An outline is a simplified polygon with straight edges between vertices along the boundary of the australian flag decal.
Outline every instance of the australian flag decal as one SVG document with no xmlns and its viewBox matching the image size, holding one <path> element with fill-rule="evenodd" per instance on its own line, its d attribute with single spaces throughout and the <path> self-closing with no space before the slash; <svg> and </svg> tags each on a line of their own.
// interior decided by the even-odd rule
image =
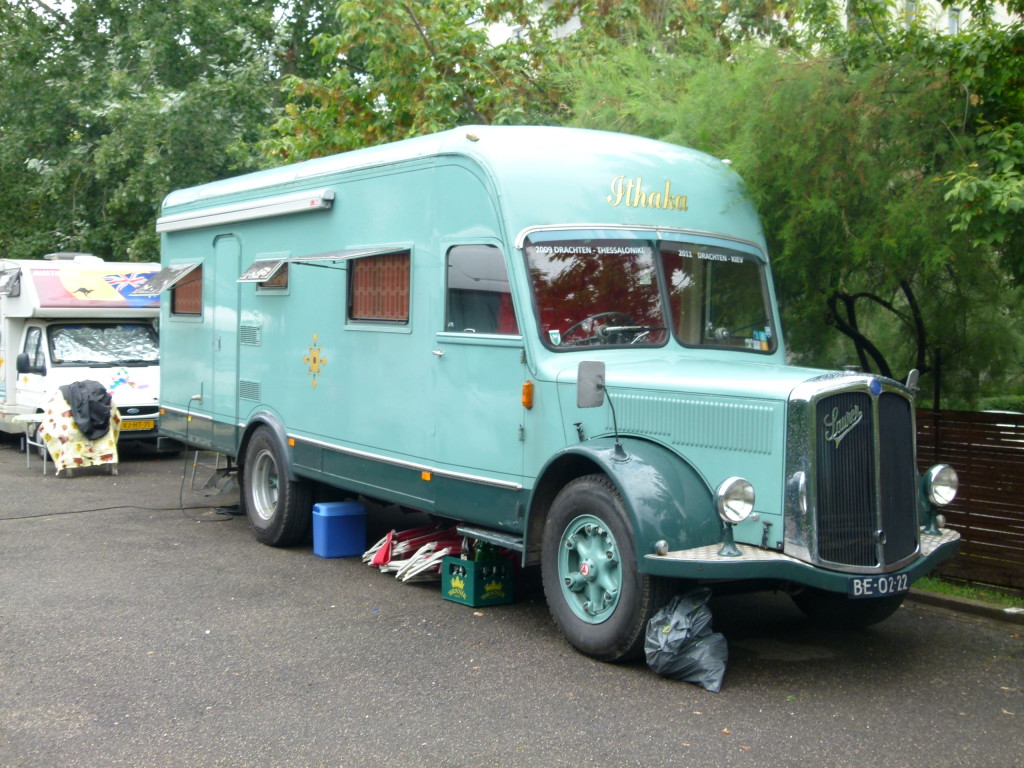
<svg viewBox="0 0 1024 768">
<path fill-rule="evenodd" d="M 153 272 L 132 272 L 109 275 L 105 275 L 104 279 L 110 287 L 116 291 L 132 306 L 151 306 L 155 304 L 154 297 L 134 297 L 133 294 L 136 289 L 148 281 Z"/>
</svg>

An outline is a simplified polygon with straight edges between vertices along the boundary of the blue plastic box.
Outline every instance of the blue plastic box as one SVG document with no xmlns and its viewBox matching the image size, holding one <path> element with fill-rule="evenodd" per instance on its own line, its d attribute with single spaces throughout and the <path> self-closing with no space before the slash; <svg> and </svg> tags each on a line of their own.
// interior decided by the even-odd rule
<svg viewBox="0 0 1024 768">
<path fill-rule="evenodd" d="M 331 502 L 315 504 L 313 510 L 313 551 L 315 555 L 324 558 L 348 557 L 362 555 L 366 548 L 366 508 L 361 502 Z"/>
</svg>

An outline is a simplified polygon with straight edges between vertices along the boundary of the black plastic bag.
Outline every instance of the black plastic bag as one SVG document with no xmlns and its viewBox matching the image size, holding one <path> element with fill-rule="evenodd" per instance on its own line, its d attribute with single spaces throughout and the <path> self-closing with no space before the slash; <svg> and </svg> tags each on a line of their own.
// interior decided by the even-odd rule
<svg viewBox="0 0 1024 768">
<path fill-rule="evenodd" d="M 728 656 L 727 642 L 723 635 L 711 631 L 711 612 L 707 605 L 712 591 L 707 588 L 698 588 L 673 597 L 667 605 L 656 613 L 649 622 L 645 638 L 645 650 L 648 666 L 658 675 L 697 684 L 709 691 L 718 692 L 721 688 Z"/>
</svg>

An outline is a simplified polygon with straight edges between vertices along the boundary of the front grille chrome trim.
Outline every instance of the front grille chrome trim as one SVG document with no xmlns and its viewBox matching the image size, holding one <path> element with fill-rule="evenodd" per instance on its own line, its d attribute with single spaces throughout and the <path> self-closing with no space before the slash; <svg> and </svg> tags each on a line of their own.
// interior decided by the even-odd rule
<svg viewBox="0 0 1024 768">
<path fill-rule="evenodd" d="M 813 378 L 794 388 L 789 400 L 787 423 L 784 553 L 810 564 L 847 573 L 884 573 L 900 569 L 920 556 L 920 532 L 917 519 L 914 412 L 909 392 L 897 382 L 865 374 L 835 373 Z M 820 406 L 827 403 L 832 409 L 819 414 Z M 859 505 L 854 500 L 865 498 Z"/>
</svg>

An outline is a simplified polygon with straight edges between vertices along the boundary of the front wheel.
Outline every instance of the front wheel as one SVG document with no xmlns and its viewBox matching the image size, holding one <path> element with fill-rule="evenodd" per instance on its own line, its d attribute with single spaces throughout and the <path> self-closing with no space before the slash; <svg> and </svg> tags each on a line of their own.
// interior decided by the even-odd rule
<svg viewBox="0 0 1024 768">
<path fill-rule="evenodd" d="M 268 428 L 260 427 L 255 431 L 245 454 L 242 484 L 245 511 L 257 539 L 268 546 L 285 547 L 303 543 L 308 533 L 312 514 L 311 505 L 312 497 L 310 483 L 303 481 L 290 481 L 287 476 L 285 457 Z"/>
<path fill-rule="evenodd" d="M 542 578 L 546 598 L 554 621 L 568 641 L 581 652 L 601 661 L 617 662 L 635 658 L 641 654 L 647 622 L 669 597 L 669 586 L 665 581 L 638 572 L 631 526 L 622 499 L 614 485 L 605 475 L 591 475 L 576 479 L 563 488 L 553 503 L 546 521 L 542 549 Z"/>
<path fill-rule="evenodd" d="M 875 598 L 851 599 L 843 594 L 808 587 L 791 596 L 797 607 L 816 624 L 839 629 L 861 629 L 878 623 L 890 617 L 902 605 L 905 595 L 899 595 Z"/>
</svg>

